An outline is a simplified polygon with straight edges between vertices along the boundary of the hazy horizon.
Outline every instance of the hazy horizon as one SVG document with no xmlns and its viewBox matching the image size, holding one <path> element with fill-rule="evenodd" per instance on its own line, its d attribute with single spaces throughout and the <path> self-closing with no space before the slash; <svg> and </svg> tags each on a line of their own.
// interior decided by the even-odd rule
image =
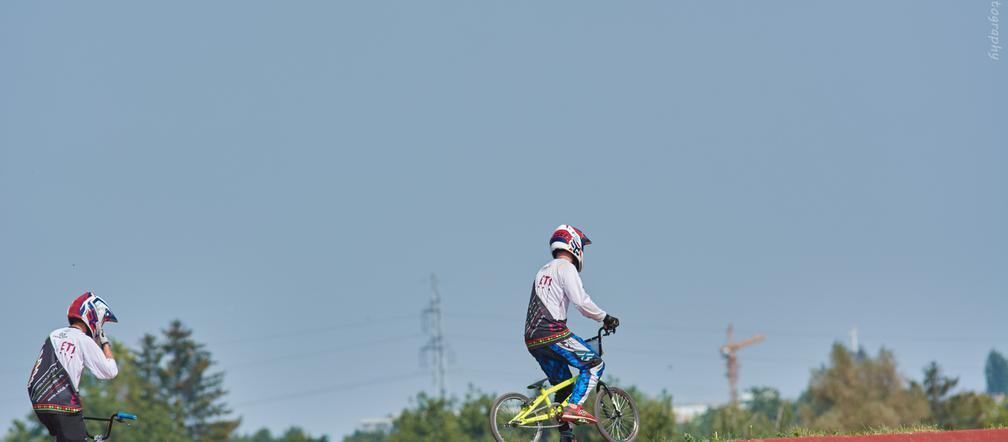
<svg viewBox="0 0 1008 442">
<path fill-rule="evenodd" d="M 13 312 L 4 326 L 0 421 L 9 422 L 30 412 L 24 386 L 39 347 L 77 293 L 94 289 L 121 319 L 108 333 L 131 346 L 177 317 L 186 323 L 226 371 L 227 401 L 243 419 L 242 432 L 298 426 L 339 439 L 365 420 L 400 411 L 419 390 L 432 390 L 430 372 L 419 364 L 431 272 L 439 275 L 449 347 L 448 391 L 462 396 L 470 384 L 492 393 L 519 390 L 542 374 L 521 341 L 531 277 L 548 258 L 546 238 L 558 223 L 576 224 L 592 238 L 582 278 L 596 302 L 624 323 L 607 344 L 607 373 L 651 393 L 670 391 L 677 404 L 723 402 L 729 396 L 719 349 L 729 322 L 740 339 L 762 332 L 768 340 L 740 352 L 742 388 L 768 384 L 795 398 L 836 341 L 847 343 L 854 326 L 866 351 L 893 348 L 904 375 L 918 380 L 924 364 L 936 359 L 967 390 L 984 390 L 983 362 L 992 347 L 1008 353 L 1008 234 L 1008 154 L 1004 137 L 1004 65 L 987 57 L 987 2 L 577 2 L 484 4 L 456 1 L 374 3 L 274 2 L 80 3 L 12 1 L 0 5 L 0 262 L 0 288 Z M 574 331 L 590 335 L 595 326 L 571 310 Z"/>
</svg>

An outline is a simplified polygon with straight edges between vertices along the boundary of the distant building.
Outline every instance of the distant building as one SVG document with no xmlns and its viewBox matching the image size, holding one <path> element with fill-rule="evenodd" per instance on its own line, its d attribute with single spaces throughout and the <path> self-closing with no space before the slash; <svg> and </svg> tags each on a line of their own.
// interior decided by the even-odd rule
<svg viewBox="0 0 1008 442">
<path fill-rule="evenodd" d="M 359 428 L 360 431 L 365 432 L 378 432 L 387 434 L 391 432 L 393 423 L 393 420 L 390 416 L 385 418 L 381 418 L 365 419 L 361 421 Z"/>
<path fill-rule="evenodd" d="M 685 423 L 690 421 L 694 418 L 706 412 L 710 409 L 710 406 L 705 404 L 689 404 L 683 405 L 674 406 L 673 409 L 677 423 Z"/>
</svg>

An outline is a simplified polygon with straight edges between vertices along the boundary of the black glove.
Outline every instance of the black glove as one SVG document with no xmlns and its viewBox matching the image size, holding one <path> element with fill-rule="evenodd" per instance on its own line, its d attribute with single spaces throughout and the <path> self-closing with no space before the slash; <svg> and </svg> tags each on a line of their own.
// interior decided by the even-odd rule
<svg viewBox="0 0 1008 442">
<path fill-rule="evenodd" d="M 610 331 L 614 331 L 618 327 L 620 323 L 618 318 L 607 314 L 603 320 L 603 325 L 606 330 Z"/>
</svg>

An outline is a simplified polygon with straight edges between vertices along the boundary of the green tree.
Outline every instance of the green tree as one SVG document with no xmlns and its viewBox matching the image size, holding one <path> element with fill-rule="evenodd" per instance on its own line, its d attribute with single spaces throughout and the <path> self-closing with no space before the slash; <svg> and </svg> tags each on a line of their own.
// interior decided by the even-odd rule
<svg viewBox="0 0 1008 442">
<path fill-rule="evenodd" d="M 148 400 L 145 393 L 152 390 L 151 383 L 137 373 L 135 355 L 123 345 L 115 344 L 115 351 L 119 373 L 113 381 L 100 381 L 89 374 L 82 376 L 80 390 L 88 415 L 97 416 L 108 416 L 122 410 L 140 416 L 137 422 L 128 425 L 114 424 L 114 441 L 133 442 L 150 441 L 149 434 L 159 434 L 159 440 L 171 442 L 180 442 L 189 440 L 184 427 L 176 419 L 178 410 L 164 402 Z M 94 433 L 103 430 L 99 423 L 88 423 L 90 431 Z"/>
<path fill-rule="evenodd" d="M 4 442 L 51 442 L 52 438 L 41 424 L 36 420 L 34 412 L 24 420 L 14 420 L 3 439 Z"/>
<path fill-rule="evenodd" d="M 930 406 L 933 422 L 941 423 L 945 416 L 945 405 L 946 397 L 951 390 L 957 385 L 959 379 L 943 376 L 940 367 L 935 360 L 933 361 L 924 368 L 923 388 Z"/>
<path fill-rule="evenodd" d="M 777 433 L 782 433 L 795 424 L 795 407 L 793 402 L 782 399 L 779 391 L 771 387 L 764 386 L 760 387 L 753 387 L 748 390 L 749 398 L 744 403 L 744 407 L 754 415 L 752 428 L 756 435 L 771 435 Z"/>
<path fill-rule="evenodd" d="M 138 371 L 150 380 L 155 388 L 144 392 L 145 396 L 167 403 L 176 413 L 176 420 L 183 423 L 192 441 L 225 441 L 240 423 L 240 419 L 226 419 L 231 412 L 222 398 L 228 393 L 223 387 L 224 372 L 210 372 L 213 361 L 208 350 L 192 338 L 192 331 L 176 319 L 162 333 L 162 340 L 152 335 L 145 335 L 141 340 L 141 344 Z"/>
<path fill-rule="evenodd" d="M 750 398 L 744 401 L 745 408 L 754 413 L 763 415 L 772 420 L 776 419 L 784 403 L 779 391 L 771 387 L 762 386 L 764 387 L 753 387 L 747 390 Z"/>
<path fill-rule="evenodd" d="M 330 440 L 325 436 L 316 438 L 309 435 L 302 429 L 298 427 L 291 427 L 282 435 L 274 437 L 268 429 L 262 429 L 251 435 L 243 436 L 237 436 L 230 439 L 231 442 L 327 442 Z"/>
<path fill-rule="evenodd" d="M 1008 426 L 1008 410 L 998 404 L 991 396 L 972 392 L 965 392 L 950 397 L 945 405 L 942 425 L 949 428 L 957 429 L 984 428 L 994 426 Z"/>
<path fill-rule="evenodd" d="M 676 426 L 672 395 L 665 391 L 661 392 L 654 398 L 648 396 L 635 387 L 629 387 L 626 389 L 634 398 L 640 414 L 641 424 L 638 440 L 660 440 L 675 434 Z"/>
<path fill-rule="evenodd" d="M 478 442 L 493 442 L 487 423 L 489 412 L 496 395 L 471 389 L 462 400 L 442 400 L 420 393 L 414 401 L 414 405 L 402 411 L 393 421 L 392 429 L 388 434 L 378 431 L 357 431 L 343 438 L 343 442 L 412 442 L 435 441 L 453 442 L 457 441 Z M 655 398 L 649 397 L 630 386 L 627 390 L 634 397 L 641 415 L 641 427 L 638 440 L 659 441 L 672 441 L 675 428 L 675 422 L 671 395 L 663 392 Z M 575 431 L 580 442 L 603 442 L 594 426 L 576 426 Z M 558 432 L 553 428 L 544 429 L 542 442 L 558 441 Z M 594 392 L 585 401 L 589 404 L 594 404 Z"/>
<path fill-rule="evenodd" d="M 163 333 L 163 340 L 154 335 L 145 335 L 140 342 L 140 347 L 136 352 L 116 341 L 112 342 L 119 370 L 117 377 L 109 381 L 96 380 L 86 369 L 81 378 L 79 388 L 86 416 L 104 417 L 122 410 L 138 415 L 140 419 L 128 425 L 114 424 L 112 439 L 121 442 L 181 442 L 204 441 L 267 442 L 329 442 L 327 437 L 312 437 L 297 427 L 292 427 L 283 434 L 275 437 L 266 429 L 244 437 L 231 434 L 238 421 L 223 419 L 229 413 L 222 400 L 227 393 L 222 387 L 223 373 L 207 373 L 212 361 L 209 351 L 192 339 L 192 331 L 186 328 L 178 321 L 173 321 Z M 15 420 L 2 440 L 6 442 L 52 442 L 47 432 L 32 412 L 23 420 Z M 86 424 L 92 433 L 104 432 L 104 427 L 95 422 Z M 383 442 L 380 438 L 367 442 Z"/>
<path fill-rule="evenodd" d="M 868 427 L 911 425 L 922 423 L 930 417 L 930 408 L 925 393 L 919 384 L 910 384 L 899 374 L 893 353 L 882 348 L 876 357 L 855 358 L 843 345 L 835 343 L 830 355 L 830 365 L 813 371 L 805 399 L 811 415 L 806 416 L 807 422 L 812 428 L 827 431 L 840 431 L 861 430 Z"/>
<path fill-rule="evenodd" d="M 388 438 L 388 442 L 463 442 L 469 439 L 462 434 L 458 418 L 454 413 L 452 400 L 431 397 L 421 392 L 416 399 L 416 407 L 404 410 L 394 421 L 393 431 Z"/>
<path fill-rule="evenodd" d="M 358 430 L 348 436 L 344 437 L 343 442 L 387 442 L 388 436 L 385 432 L 377 431 L 366 431 Z"/>
<path fill-rule="evenodd" d="M 1002 395 L 1008 394 L 1008 361 L 1002 354 L 995 350 L 991 350 L 987 358 L 985 366 L 985 371 L 987 386 L 987 393 L 993 395 L 997 394 Z"/>
<path fill-rule="evenodd" d="M 461 405 L 458 413 L 460 430 L 473 441 L 494 441 L 487 423 L 489 412 L 495 398 L 493 395 L 481 392 L 470 386 L 469 390 Z"/>
</svg>

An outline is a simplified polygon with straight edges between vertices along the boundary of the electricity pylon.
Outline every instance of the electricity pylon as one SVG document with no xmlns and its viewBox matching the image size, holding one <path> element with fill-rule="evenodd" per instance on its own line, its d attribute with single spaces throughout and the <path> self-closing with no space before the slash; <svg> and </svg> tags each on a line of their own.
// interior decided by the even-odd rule
<svg viewBox="0 0 1008 442">
<path fill-rule="evenodd" d="M 431 274 L 430 279 L 432 294 L 429 307 L 423 311 L 423 324 L 425 331 L 430 334 L 430 338 L 421 350 L 421 358 L 425 364 L 429 361 L 432 366 L 434 384 L 438 387 L 439 398 L 444 399 L 445 395 L 445 354 L 446 346 L 444 340 L 442 321 L 441 299 L 438 287 L 438 280 L 436 274 Z"/>
</svg>

